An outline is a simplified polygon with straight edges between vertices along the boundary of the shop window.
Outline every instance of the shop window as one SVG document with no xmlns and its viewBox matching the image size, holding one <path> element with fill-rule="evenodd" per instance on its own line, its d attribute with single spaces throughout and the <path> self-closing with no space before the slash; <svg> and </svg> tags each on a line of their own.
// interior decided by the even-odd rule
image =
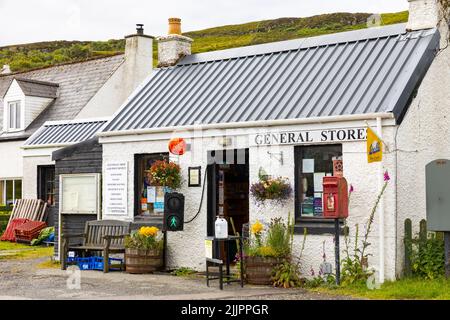
<svg viewBox="0 0 450 320">
<path fill-rule="evenodd" d="M 141 218 L 152 217 L 162 217 L 164 213 L 164 198 L 165 192 L 164 187 L 154 186 L 150 184 L 150 168 L 156 161 L 169 160 L 169 154 L 163 153 L 165 154 L 151 154 L 135 155 L 135 188 L 136 192 L 135 207 L 135 216 Z"/>
<path fill-rule="evenodd" d="M 38 166 L 38 198 L 46 202 L 50 206 L 55 206 L 55 166 Z"/>
<path fill-rule="evenodd" d="M 296 222 L 325 222 L 323 218 L 323 207 L 322 203 L 323 195 L 323 177 L 340 174 L 343 172 L 336 172 L 341 170 L 342 166 L 342 145 L 325 145 L 323 146 L 303 146 L 295 148 L 296 191 Z"/>
<path fill-rule="evenodd" d="M 99 197 L 100 191 L 99 174 L 75 174 L 73 175 L 64 175 L 60 176 L 60 189 L 61 207 L 60 209 L 62 214 L 99 214 Z"/>
<path fill-rule="evenodd" d="M 17 200 L 22 198 L 22 180 L 0 180 L 0 206 L 12 206 L 15 202 Z"/>
</svg>

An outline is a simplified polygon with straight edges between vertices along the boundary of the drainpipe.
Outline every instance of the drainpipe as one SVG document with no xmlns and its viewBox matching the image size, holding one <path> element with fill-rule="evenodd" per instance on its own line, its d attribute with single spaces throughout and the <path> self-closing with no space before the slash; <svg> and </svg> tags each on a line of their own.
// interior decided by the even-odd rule
<svg viewBox="0 0 450 320">
<path fill-rule="evenodd" d="M 385 262 L 384 225 L 384 197 L 381 197 L 378 209 L 379 219 L 379 280 L 380 284 L 384 283 L 385 277 Z M 383 188 L 384 182 L 383 162 L 379 162 L 378 184 L 379 194 Z M 382 121 L 382 117 L 377 117 L 377 132 L 380 138 L 383 139 Z"/>
</svg>

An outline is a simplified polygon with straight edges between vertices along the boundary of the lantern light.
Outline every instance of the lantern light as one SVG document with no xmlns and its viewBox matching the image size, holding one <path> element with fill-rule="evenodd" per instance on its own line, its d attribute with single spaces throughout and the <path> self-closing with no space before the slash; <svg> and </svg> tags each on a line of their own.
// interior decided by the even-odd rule
<svg viewBox="0 0 450 320">
<path fill-rule="evenodd" d="M 169 141 L 169 149 L 170 153 L 174 155 L 181 156 L 185 154 L 187 150 L 187 145 L 186 141 L 182 138 L 175 138 Z"/>
</svg>

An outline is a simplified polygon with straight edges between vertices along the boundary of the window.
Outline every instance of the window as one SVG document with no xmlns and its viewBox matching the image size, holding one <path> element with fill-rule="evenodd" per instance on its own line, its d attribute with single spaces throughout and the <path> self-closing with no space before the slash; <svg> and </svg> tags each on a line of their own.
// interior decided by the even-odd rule
<svg viewBox="0 0 450 320">
<path fill-rule="evenodd" d="M 12 102 L 8 103 L 8 129 L 12 129 L 14 130 L 21 129 L 21 120 L 22 116 L 21 111 L 21 103 L 18 101 L 14 102 Z"/>
<path fill-rule="evenodd" d="M 50 206 L 55 206 L 55 166 L 38 166 L 38 198 L 46 202 Z"/>
<path fill-rule="evenodd" d="M 296 183 L 296 222 L 306 221 L 323 220 L 323 207 L 322 203 L 323 193 L 323 177 L 328 176 L 334 176 L 333 161 L 342 160 L 342 145 L 326 145 L 324 146 L 316 146 L 296 147 L 295 151 Z"/>
<path fill-rule="evenodd" d="M 152 165 L 159 160 L 169 160 L 169 154 L 144 154 L 144 155 L 135 155 L 135 188 L 136 192 L 135 207 L 135 216 L 138 218 L 155 217 L 161 217 L 164 213 L 164 201 L 165 191 L 163 187 L 152 186 L 150 182 L 149 171 Z"/>
<path fill-rule="evenodd" d="M 66 214 L 99 214 L 99 196 L 100 192 L 99 187 L 99 174 L 81 174 L 79 175 L 65 175 L 61 176 L 61 213 Z"/>
<path fill-rule="evenodd" d="M 0 206 L 11 206 L 14 204 L 15 200 L 21 199 L 22 197 L 22 180 L 0 180 Z"/>
</svg>

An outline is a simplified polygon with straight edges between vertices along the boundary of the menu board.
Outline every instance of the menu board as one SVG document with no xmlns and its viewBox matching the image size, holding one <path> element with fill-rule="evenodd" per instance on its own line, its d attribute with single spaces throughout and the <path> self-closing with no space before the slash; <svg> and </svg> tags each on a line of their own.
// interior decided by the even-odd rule
<svg viewBox="0 0 450 320">
<path fill-rule="evenodd" d="M 105 215 L 114 216 L 124 216 L 128 215 L 128 204 L 127 200 L 128 182 L 128 162 L 111 162 L 105 164 L 105 171 L 104 175 L 105 183 L 104 195 L 105 203 Z"/>
</svg>

